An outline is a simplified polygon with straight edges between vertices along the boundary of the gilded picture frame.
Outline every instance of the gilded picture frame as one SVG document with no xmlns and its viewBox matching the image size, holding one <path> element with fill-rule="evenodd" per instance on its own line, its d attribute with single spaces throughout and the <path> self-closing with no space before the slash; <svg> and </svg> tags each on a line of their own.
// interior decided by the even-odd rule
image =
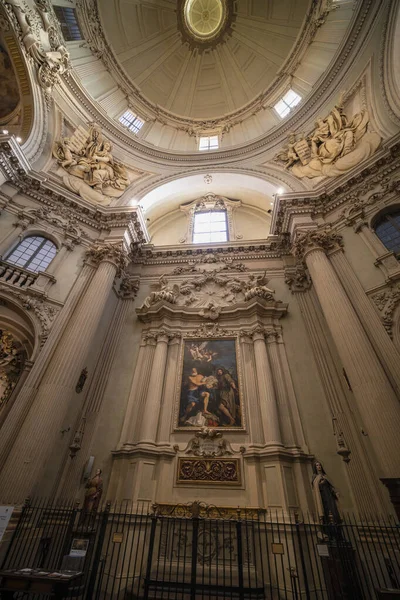
<svg viewBox="0 0 400 600">
<path fill-rule="evenodd" d="M 192 431 L 207 427 L 222 431 L 245 431 L 245 417 L 243 407 L 242 376 L 240 350 L 237 337 L 224 337 L 222 338 L 184 338 L 181 343 L 179 372 L 177 383 L 175 410 L 175 430 Z"/>
</svg>

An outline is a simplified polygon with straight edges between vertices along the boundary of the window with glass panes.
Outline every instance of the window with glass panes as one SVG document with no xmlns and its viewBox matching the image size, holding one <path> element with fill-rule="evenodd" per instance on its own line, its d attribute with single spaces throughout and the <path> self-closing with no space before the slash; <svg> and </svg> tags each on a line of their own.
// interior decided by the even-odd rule
<svg viewBox="0 0 400 600">
<path fill-rule="evenodd" d="M 70 7 L 59 6 L 55 5 L 53 7 L 56 15 L 60 24 L 63 36 L 66 41 L 74 41 L 82 39 L 82 35 L 77 19 L 76 12 L 74 8 Z"/>
<path fill-rule="evenodd" d="M 26 269 L 33 272 L 45 271 L 48 266 L 55 256 L 57 251 L 55 244 L 46 238 L 39 236 L 31 236 L 24 239 L 5 259 L 7 262 Z"/>
<path fill-rule="evenodd" d="M 215 136 L 206 136 L 200 137 L 199 142 L 199 150 L 202 151 L 214 150 L 219 148 L 219 140 L 218 135 L 213 135 Z"/>
<path fill-rule="evenodd" d="M 392 251 L 400 257 L 400 210 L 385 215 L 380 219 L 375 227 L 375 232 L 376 234 L 388 250 Z"/>
<path fill-rule="evenodd" d="M 128 110 L 122 115 L 121 115 L 119 119 L 120 123 L 126 127 L 131 131 L 136 134 L 139 132 L 144 123 L 140 118 L 129 110 Z"/>
<path fill-rule="evenodd" d="M 228 232 L 226 211 L 210 211 L 208 212 L 203 212 L 195 213 L 194 217 L 193 238 L 193 243 L 199 243 L 222 242 L 228 241 Z"/>
<path fill-rule="evenodd" d="M 290 89 L 283 97 L 274 107 L 276 111 L 281 118 L 285 118 L 294 107 L 301 101 L 301 97 L 297 93 Z"/>
</svg>

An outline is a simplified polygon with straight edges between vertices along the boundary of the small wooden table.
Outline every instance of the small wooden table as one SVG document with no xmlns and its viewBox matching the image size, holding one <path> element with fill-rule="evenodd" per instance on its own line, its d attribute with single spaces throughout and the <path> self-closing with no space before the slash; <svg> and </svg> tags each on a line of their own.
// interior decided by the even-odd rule
<svg viewBox="0 0 400 600">
<path fill-rule="evenodd" d="M 62 600 L 68 595 L 71 585 L 76 584 L 78 579 L 82 577 L 83 573 L 75 571 L 46 571 L 39 569 L 23 572 L 21 570 L 10 570 L 0 571 L 1 584 L 0 584 L 1 600 L 13 600 L 15 592 L 27 592 L 37 594 L 49 595 L 58 600 Z M 61 576 L 50 576 L 54 573 L 59 573 Z"/>
</svg>

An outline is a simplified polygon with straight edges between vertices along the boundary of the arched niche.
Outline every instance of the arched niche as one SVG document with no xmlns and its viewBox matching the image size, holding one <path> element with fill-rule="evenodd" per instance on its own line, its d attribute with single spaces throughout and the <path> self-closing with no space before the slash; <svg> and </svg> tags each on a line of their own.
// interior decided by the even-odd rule
<svg viewBox="0 0 400 600">
<path fill-rule="evenodd" d="M 9 402 L 11 396 L 19 381 L 28 361 L 31 361 L 35 354 L 38 346 L 34 323 L 22 308 L 15 303 L 4 296 L 0 294 L 0 414 Z"/>
<path fill-rule="evenodd" d="M 0 90 L 0 133 L 6 131 L 10 134 L 20 137 L 23 143 L 28 138 L 32 128 L 34 113 L 34 103 L 28 70 L 20 49 L 19 44 L 11 30 L 0 32 L 0 79 L 2 83 Z"/>
</svg>

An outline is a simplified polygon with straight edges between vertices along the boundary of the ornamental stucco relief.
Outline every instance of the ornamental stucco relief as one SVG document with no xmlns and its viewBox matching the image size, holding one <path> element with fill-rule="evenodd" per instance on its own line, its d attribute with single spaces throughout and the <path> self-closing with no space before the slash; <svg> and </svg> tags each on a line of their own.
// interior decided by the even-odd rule
<svg viewBox="0 0 400 600">
<path fill-rule="evenodd" d="M 145 300 L 140 310 L 147 309 L 162 301 L 182 307 L 198 308 L 200 315 L 207 319 L 214 320 L 218 318 L 223 307 L 255 298 L 260 298 L 268 302 L 274 302 L 274 291 L 267 287 L 268 280 L 265 273 L 261 275 L 251 274 L 244 280 L 224 275 L 213 270 L 204 272 L 181 283 L 170 284 L 163 274 L 154 286 L 150 294 Z"/>
<path fill-rule="evenodd" d="M 373 155 L 379 146 L 381 141 L 379 134 L 368 130 L 369 120 L 369 112 L 364 109 L 350 118 L 345 114 L 341 95 L 337 104 L 326 118 L 318 118 L 313 132 L 309 136 L 299 135 L 293 132 L 289 135 L 288 144 L 275 156 L 275 161 L 282 164 L 298 178 L 307 177 L 311 178 L 324 176 L 333 177 L 341 175 L 349 171 Z"/>
<path fill-rule="evenodd" d="M 112 153 L 113 146 L 109 140 L 104 137 L 99 126 L 93 124 L 87 132 L 83 127 L 79 127 L 70 138 L 61 139 L 55 142 L 53 149 L 53 154 L 61 168 L 65 173 L 61 176 L 66 187 L 88 201 L 97 204 L 110 205 L 112 198 L 119 198 L 130 184 L 126 167 L 114 159 Z"/>
</svg>

